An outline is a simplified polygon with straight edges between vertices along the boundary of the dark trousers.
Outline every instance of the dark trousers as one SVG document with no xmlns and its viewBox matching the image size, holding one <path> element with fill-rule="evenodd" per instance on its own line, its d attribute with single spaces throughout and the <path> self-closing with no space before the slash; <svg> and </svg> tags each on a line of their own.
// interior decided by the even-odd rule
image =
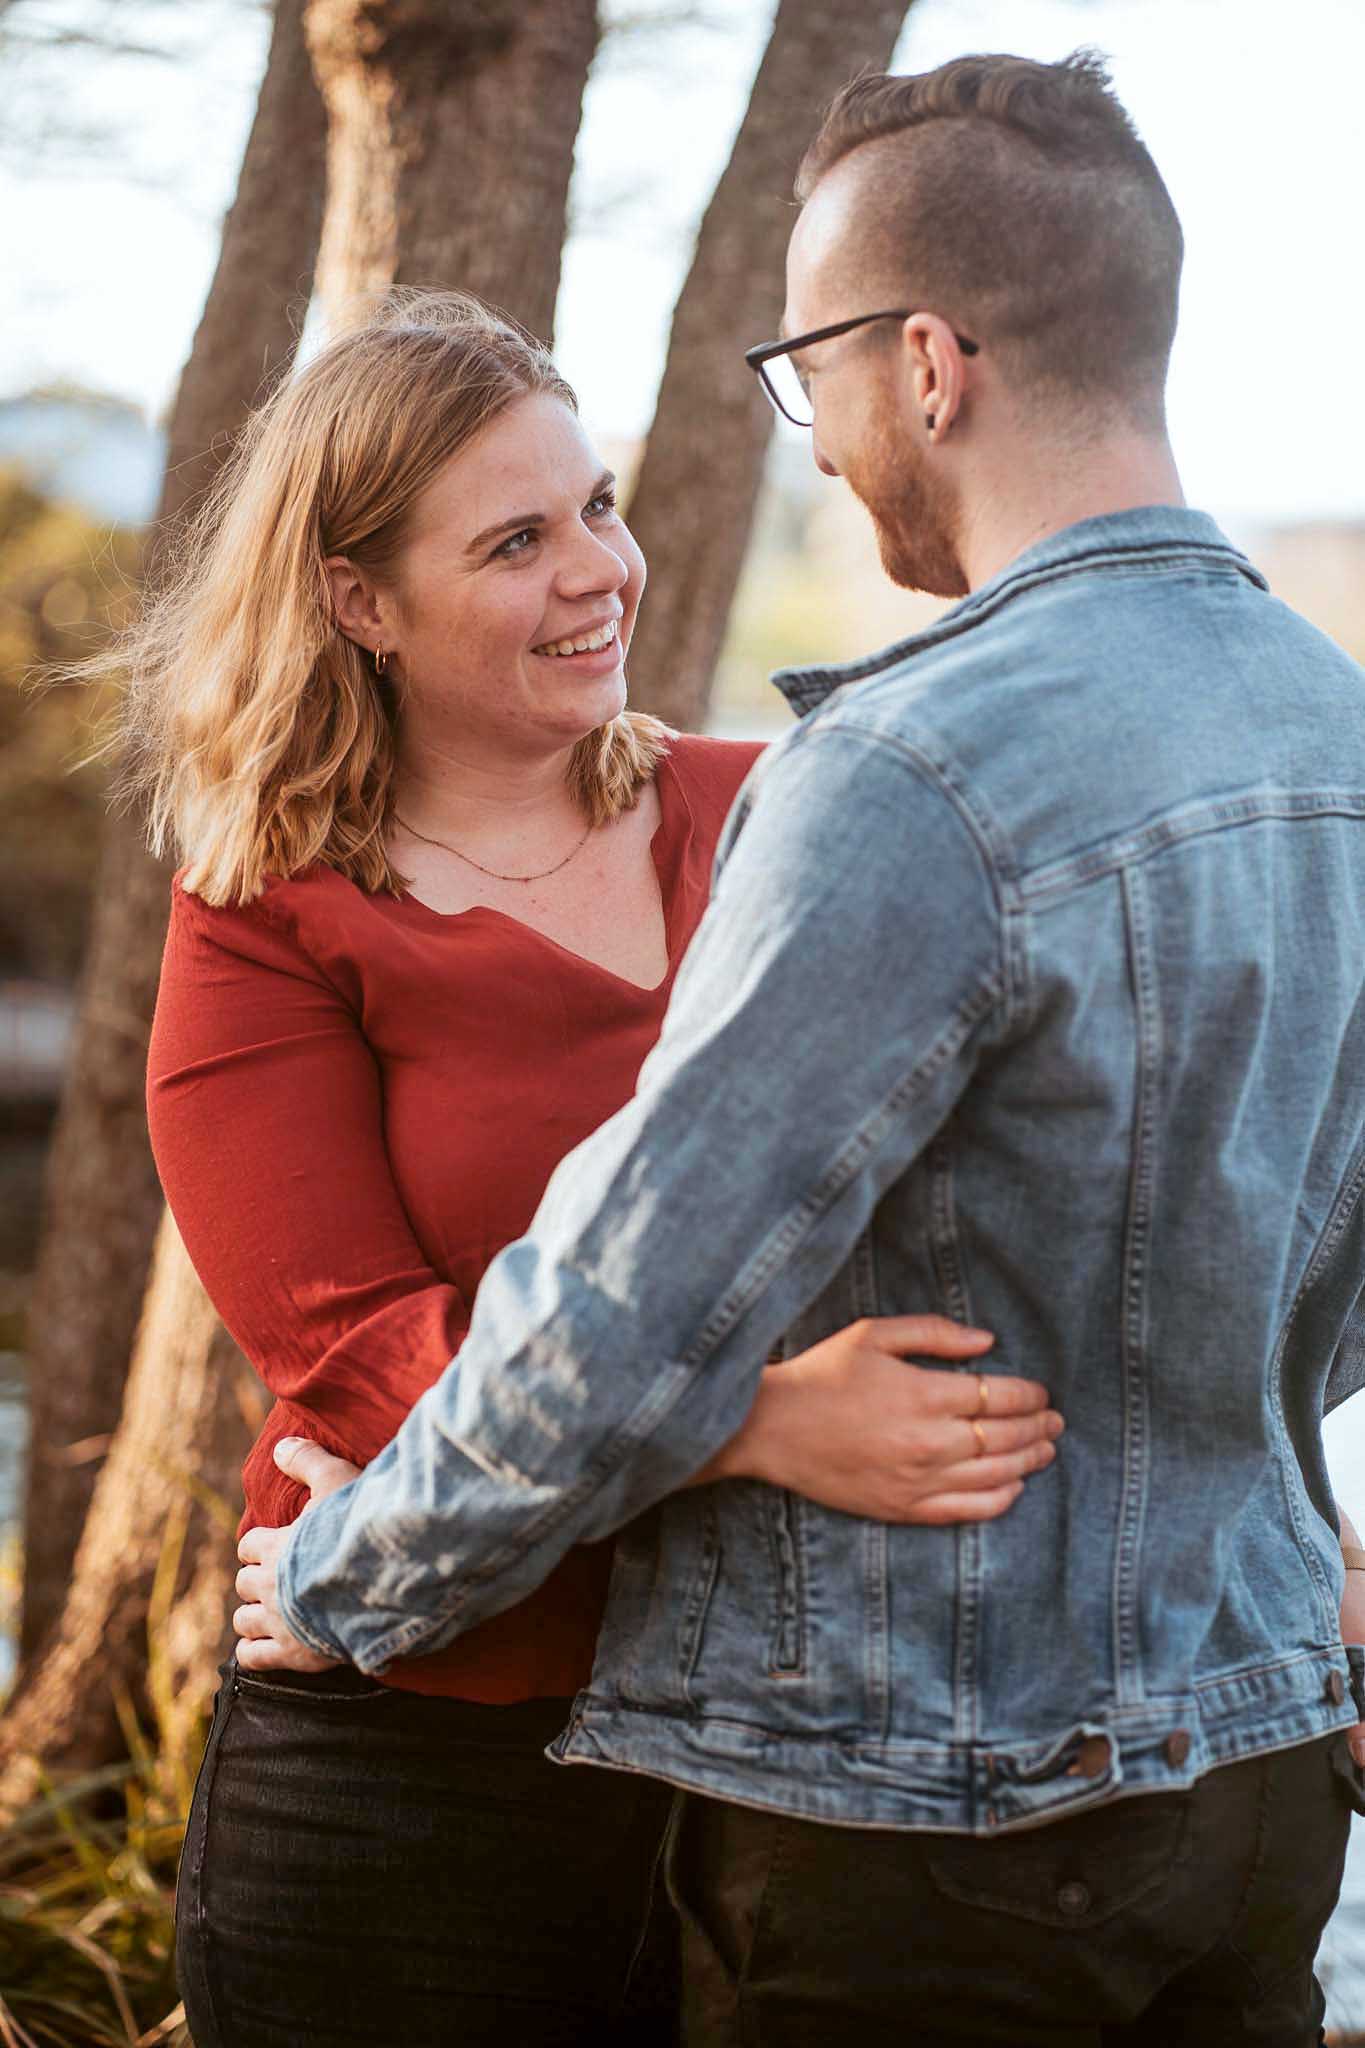
<svg viewBox="0 0 1365 2048">
<path fill-rule="evenodd" d="M 1306 2048 L 1319 2042 L 1323 2002 L 1311 1965 L 1340 1887 L 1350 1818 L 1342 1767 L 1344 1736 L 1214 1770 L 1187 1793 L 1136 1796 L 1018 1834 L 991 1840 L 812 1824 L 689 1795 L 676 1806 L 669 1841 L 669 1885 L 683 1918 L 684 2038 L 688 2048 L 936 2048 L 936 2044 L 1057 2048 Z"/>
<path fill-rule="evenodd" d="M 550 1764 L 540 1752 L 568 1719 L 568 1700 L 493 1707 L 401 1693 L 351 1671 L 262 1679 L 226 1665 L 186 1835 L 177 1900 L 177 1967 L 195 2048 L 332 2048 L 335 2043 L 397 2048 L 670 2048 L 677 2038 L 676 1927 L 665 1903 L 651 1915 L 651 1896 L 668 1809 L 669 1791 L 651 1780 Z"/>
</svg>

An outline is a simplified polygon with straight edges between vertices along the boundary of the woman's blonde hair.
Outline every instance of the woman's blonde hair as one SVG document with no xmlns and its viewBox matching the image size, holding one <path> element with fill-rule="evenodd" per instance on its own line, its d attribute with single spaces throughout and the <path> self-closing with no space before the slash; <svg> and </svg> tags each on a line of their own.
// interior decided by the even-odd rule
<svg viewBox="0 0 1365 2048">
<path fill-rule="evenodd" d="M 124 744 L 123 794 L 145 804 L 151 846 L 185 861 L 184 885 L 213 905 L 250 901 L 272 875 L 288 877 L 319 861 L 372 892 L 403 886 L 385 847 L 393 796 L 398 702 L 393 687 L 338 626 L 324 560 L 339 553 L 380 577 L 393 574 L 416 500 L 448 460 L 519 397 L 548 393 L 576 410 L 576 399 L 542 346 L 469 295 L 425 291 L 392 294 L 371 317 L 331 342 L 252 414 L 200 515 L 191 523 L 135 625 L 92 665 L 127 677 L 120 734 Z M 669 729 L 653 718 L 625 711 L 578 742 L 570 760 L 569 786 L 586 816 L 600 824 L 634 806 L 668 743 Z"/>
</svg>

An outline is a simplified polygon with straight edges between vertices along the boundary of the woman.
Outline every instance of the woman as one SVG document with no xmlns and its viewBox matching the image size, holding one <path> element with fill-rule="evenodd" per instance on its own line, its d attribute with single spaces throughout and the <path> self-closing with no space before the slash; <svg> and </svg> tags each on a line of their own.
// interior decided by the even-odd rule
<svg viewBox="0 0 1365 2048">
<path fill-rule="evenodd" d="M 543 351 L 470 300 L 425 294 L 396 303 L 325 350 L 252 420 L 175 585 L 138 631 L 130 725 L 157 841 L 181 850 L 148 1076 L 152 1137 L 167 1196 L 207 1291 L 278 1400 L 245 1468 L 246 1523 L 287 1524 L 307 1502 L 272 1454 L 293 1435 L 360 1465 L 375 1455 L 458 1348 L 481 1272 L 526 1226 L 555 1164 L 628 1097 L 704 899 L 719 827 L 756 749 L 679 736 L 625 709 L 624 664 L 644 569 L 564 384 Z M 572 1554 L 533 1599 L 376 1683 L 351 1671 L 305 1676 L 226 1667 L 181 1865 L 178 1954 L 189 2020 L 199 2046 L 316 2042 L 604 2043 L 669 2039 L 673 2018 L 644 1939 L 665 1794 L 652 1783 L 555 1770 L 540 1754 L 587 1678 L 610 1565 L 609 1545 Z M 869 1514 L 948 1520 L 1001 1513 L 1051 1452 L 1059 1422 L 1030 1383 L 992 1379 L 986 1423 L 944 1419 L 941 1376 L 899 1362 L 912 1348 L 965 1362 L 989 1348 L 983 1334 L 906 1318 L 839 1336 L 768 1376 L 747 1424 L 699 1478 L 758 1476 Z"/>
</svg>

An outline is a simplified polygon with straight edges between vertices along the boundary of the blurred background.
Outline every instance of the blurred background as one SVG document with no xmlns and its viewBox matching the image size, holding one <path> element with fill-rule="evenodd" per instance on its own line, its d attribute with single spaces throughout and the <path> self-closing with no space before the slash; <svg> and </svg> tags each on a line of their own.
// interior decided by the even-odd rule
<svg viewBox="0 0 1365 2048">
<path fill-rule="evenodd" d="M 447 162 L 448 220 L 436 236 L 380 245 L 337 199 L 336 164 L 365 141 L 332 122 L 333 191 L 324 223 L 322 106 L 302 51 L 302 0 L 0 0 L 0 54 L 8 108 L 0 145 L 0 951 L 0 1690 L 21 1674 L 0 1737 L 0 1811 L 28 1811 L 38 1783 L 24 1757 L 123 1786 L 116 1820 L 96 1800 L 87 1823 L 110 1856 L 130 1856 L 128 1783 L 140 1784 L 156 1824 L 137 1850 L 163 1907 L 179 1792 L 153 1755 L 200 1712 L 220 1581 L 200 1560 L 234 1518 L 229 1475 L 260 1394 L 239 1375 L 230 1427 L 181 1416 L 177 1471 L 190 1509 L 117 1483 L 118 1432 L 129 1437 L 134 1368 L 189 1283 L 152 1259 L 158 1211 L 138 1127 L 138 1090 L 164 885 L 105 821 L 106 769 L 88 759 L 107 706 L 86 688 L 34 689 L 45 667 L 89 653 L 126 614 L 163 541 L 206 482 L 250 399 L 348 295 L 392 280 L 472 285 L 549 334 L 603 453 L 638 490 L 628 507 L 655 572 L 631 669 L 636 698 L 681 723 L 739 735 L 778 732 L 788 716 L 767 678 L 776 666 L 854 656 L 919 627 L 938 609 L 885 583 L 862 511 L 811 463 L 808 436 L 770 424 L 737 358 L 776 330 L 791 171 L 821 103 L 863 62 L 919 71 L 969 50 L 1006 48 L 1045 59 L 1097 45 L 1168 182 L 1188 238 L 1183 314 L 1170 388 L 1173 437 L 1191 500 L 1214 513 L 1287 601 L 1365 659 L 1365 408 L 1355 373 L 1365 310 L 1358 224 L 1364 169 L 1365 6 L 1352 0 L 950 0 L 844 0 L 833 28 L 812 0 L 547 0 L 506 10 L 531 68 L 488 83 L 458 0 L 432 0 L 421 73 L 401 83 L 403 118 L 449 135 L 464 78 L 507 95 L 483 155 Z M 36 1951 L 0 1931 L 0 2012 L 45 2014 L 52 1983 L 89 2002 L 80 2039 L 158 2039 L 170 1988 L 150 1908 L 121 2011 L 103 1964 L 79 1975 L 74 1917 L 56 1906 Z M 1323 1963 L 1336 2028 L 1365 2023 L 1365 1858 L 1358 1849 Z M 534 276 L 496 268 L 497 206 L 519 182 L 552 231 Z M 324 94 L 356 63 L 357 4 L 311 0 L 313 52 Z M 1356 1400 L 1328 1424 L 1329 1455 L 1343 1500 L 1365 1512 L 1365 1401 Z M 118 1621 L 88 1553 L 114 1546 L 142 1572 L 140 1604 Z M 174 1326 L 221 1361 L 223 1341 L 199 1306 Z M 114 1930 L 143 1924 L 115 1883 Z M 180 1645 L 162 1670 L 147 1624 Z M 35 1825 L 25 1883 L 52 1846 Z M 93 1674 L 100 1710 L 71 1706 Z M 383 46 L 384 0 L 367 8 Z"/>
</svg>

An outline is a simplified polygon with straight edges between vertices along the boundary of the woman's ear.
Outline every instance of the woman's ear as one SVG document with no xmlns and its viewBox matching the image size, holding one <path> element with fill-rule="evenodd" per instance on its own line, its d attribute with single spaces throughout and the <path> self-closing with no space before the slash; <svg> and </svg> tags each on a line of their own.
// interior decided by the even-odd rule
<svg viewBox="0 0 1365 2048">
<path fill-rule="evenodd" d="M 337 622 L 343 634 L 372 653 L 383 640 L 383 621 L 376 588 L 369 578 L 345 556 L 333 556 L 324 561 Z"/>
</svg>

